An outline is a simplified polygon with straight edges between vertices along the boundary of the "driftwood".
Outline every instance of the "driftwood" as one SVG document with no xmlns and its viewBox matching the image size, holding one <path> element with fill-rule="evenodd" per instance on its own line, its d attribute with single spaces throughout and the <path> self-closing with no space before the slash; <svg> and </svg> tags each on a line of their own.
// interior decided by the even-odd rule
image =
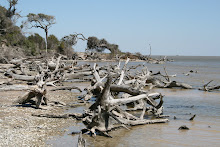
<svg viewBox="0 0 220 147">
<path fill-rule="evenodd" d="M 15 65 L 13 64 L 0 64 L 0 69 L 7 69 L 5 70 L 10 69 L 11 69 L 15 67 Z"/>
<path fill-rule="evenodd" d="M 149 104 L 155 106 L 155 102 L 151 99 L 148 97 L 151 96 L 159 95 L 159 93 L 155 93 L 151 94 L 147 95 L 149 94 L 142 94 L 140 95 L 127 98 L 119 99 L 111 99 L 107 100 L 107 103 L 111 105 L 112 105 L 119 104 L 117 105 L 125 104 L 137 101 L 141 99 L 145 99 L 150 102 L 149 103 Z"/>
<path fill-rule="evenodd" d="M 119 80 L 117 84 L 117 85 L 121 85 L 125 75 L 126 67 L 130 59 L 128 57 L 127 59 L 122 70 L 121 71 Z"/>
<path fill-rule="evenodd" d="M 39 108 L 42 102 L 43 99 L 45 103 L 47 106 L 47 98 L 45 97 L 46 93 L 46 90 L 44 86 L 42 85 L 40 86 L 39 86 L 27 92 L 23 95 L 18 97 L 18 100 L 15 101 L 15 103 L 24 104 L 30 102 L 31 99 L 35 97 L 36 97 L 37 101 L 36 102 L 36 108 Z"/>
<path fill-rule="evenodd" d="M 142 91 L 138 89 L 133 88 L 127 85 L 115 85 L 111 84 L 110 89 L 112 92 L 124 92 L 134 96 L 142 94 L 147 93 L 146 91 Z"/>
<path fill-rule="evenodd" d="M 29 81 L 34 81 L 36 78 L 36 76 L 30 76 L 24 75 L 20 75 L 12 73 L 12 71 L 10 70 L 6 72 L 5 75 L 16 80 Z"/>
<path fill-rule="evenodd" d="M 147 93 L 146 91 L 142 91 L 138 89 L 133 88 L 127 85 L 119 85 L 111 84 L 110 86 L 110 90 L 113 92 L 124 92 L 134 96 L 141 94 Z M 100 93 L 101 92 L 103 88 L 101 88 L 105 86 L 104 85 L 103 83 L 97 83 L 93 86 L 85 89 L 96 92 L 93 94 L 97 93 Z"/>
<path fill-rule="evenodd" d="M 41 71 L 41 75 L 40 73 L 35 80 L 37 84 L 35 86 L 31 87 L 31 89 L 23 95 L 18 97 L 18 100 L 15 101 L 15 103 L 24 104 L 29 102 L 32 98 L 36 97 L 37 101 L 36 102 L 36 108 L 40 108 L 40 106 L 43 100 L 47 106 L 47 100 L 46 96 L 45 96 L 47 92 L 46 87 L 46 81 L 44 81 L 45 75 L 46 75 L 43 69 Z"/>
<path fill-rule="evenodd" d="M 167 76 L 162 75 L 159 71 L 156 75 L 158 75 L 158 74 L 165 78 L 168 81 L 163 81 L 160 79 L 153 76 L 151 76 L 151 74 L 146 75 L 145 78 L 147 79 L 146 82 L 147 83 L 152 83 L 155 87 L 162 88 L 179 88 L 188 89 L 192 89 L 192 86 L 188 84 L 184 83 L 180 83 L 175 81 L 171 81 L 170 78 L 170 77 L 174 77 L 176 75 L 168 75 L 165 69 L 166 68 L 164 68 L 166 75 Z"/>
<path fill-rule="evenodd" d="M 16 102 L 20 104 L 24 104 L 30 102 L 31 99 L 35 97 L 36 97 L 37 101 L 36 102 L 36 107 L 39 108 L 43 100 L 47 105 L 47 98 L 45 97 L 46 91 L 47 93 L 46 87 L 47 85 L 56 86 L 54 83 L 59 81 L 63 79 L 65 75 L 64 72 L 66 69 L 69 69 L 69 67 L 61 67 L 60 61 L 63 56 L 59 56 L 55 62 L 54 60 L 54 65 L 53 67 L 52 62 L 46 62 L 49 63 L 45 66 L 44 64 L 39 64 L 37 69 L 38 73 L 37 75 L 33 76 L 20 75 L 13 73 L 13 70 L 8 70 L 6 74 L 8 76 L 13 78 L 14 79 L 19 80 L 30 81 L 34 83 L 32 84 L 36 83 L 36 85 L 32 87 L 30 87 L 29 91 L 22 96 L 20 96 Z M 65 90 L 77 89 L 81 92 L 82 91 L 78 88 L 74 86 L 70 86 L 72 87 L 65 87 L 53 89 L 51 90 L 62 90 L 67 89 Z"/>
<path fill-rule="evenodd" d="M 178 130 L 189 130 L 189 128 L 185 125 L 181 126 L 180 126 Z"/>
<path fill-rule="evenodd" d="M 218 86 L 211 86 L 206 88 L 207 90 L 205 91 L 210 91 L 220 89 L 220 85 Z"/>
<path fill-rule="evenodd" d="M 102 132 L 110 131 L 111 130 L 118 127 L 123 127 L 128 128 L 124 125 L 134 126 L 132 125 L 139 125 L 157 123 L 163 123 L 168 122 L 168 119 L 164 119 L 148 120 L 142 118 L 144 118 L 144 114 L 146 110 L 146 107 L 144 107 L 143 111 L 139 119 L 138 117 L 137 117 L 119 108 L 119 105 L 137 101 L 137 100 L 146 99 L 149 105 L 150 104 L 155 110 L 160 109 L 161 109 L 163 101 L 162 102 L 162 98 L 159 104 L 155 106 L 155 103 L 153 99 L 153 103 L 149 97 L 152 96 L 159 95 L 159 93 L 147 94 L 141 94 L 136 96 L 120 99 L 114 99 L 111 95 L 111 88 L 112 76 L 109 76 L 106 83 L 105 84 L 104 88 L 94 104 L 90 106 L 89 110 L 91 111 L 92 116 L 88 116 L 83 119 L 83 122 L 91 133 L 95 135 L 97 131 Z M 163 112 L 161 111 L 160 110 L 160 114 L 156 114 L 159 115 Z M 158 113 L 156 110 L 154 114 Z"/>
<path fill-rule="evenodd" d="M 215 90 L 220 89 L 220 85 L 218 86 L 208 86 L 213 80 L 210 81 L 206 84 L 202 86 L 204 87 L 200 88 L 198 89 L 200 90 L 207 91 L 211 91 Z"/>
<path fill-rule="evenodd" d="M 92 72 L 80 72 L 76 73 L 71 73 L 66 75 L 65 78 L 71 80 L 72 79 L 76 79 L 81 78 L 85 76 L 89 76 L 92 75 Z"/>
<path fill-rule="evenodd" d="M 139 125 L 149 124 L 160 123 L 164 123 L 168 122 L 168 119 L 162 119 L 148 120 L 144 119 L 136 120 L 129 120 L 124 118 L 116 117 L 118 118 L 113 117 L 116 119 L 122 123 L 122 124 L 134 126 Z"/>
<path fill-rule="evenodd" d="M 168 83 L 163 87 L 166 88 L 170 88 L 177 87 L 185 89 L 192 89 L 192 86 L 184 83 L 179 83 L 175 81 L 171 81 L 173 82 Z"/>
<path fill-rule="evenodd" d="M 188 120 L 193 121 L 196 116 L 197 115 L 194 115 Z"/>
<path fill-rule="evenodd" d="M 70 118 L 74 118 L 78 120 L 80 120 L 84 118 L 85 116 L 85 114 L 77 113 L 70 113 L 68 114 L 32 114 L 32 116 L 40 117 L 53 118 L 64 118 L 65 119 Z"/>
<path fill-rule="evenodd" d="M 80 92 L 81 92 L 83 91 L 79 88 L 75 86 L 63 86 L 65 87 L 60 87 L 51 89 L 50 91 L 64 90 L 69 90 L 76 89 Z"/>
<path fill-rule="evenodd" d="M 2 85 L 4 86 L 0 87 L 0 91 L 17 91 L 28 90 L 30 87 L 27 85 L 17 85 L 13 84 L 15 85 Z"/>
</svg>

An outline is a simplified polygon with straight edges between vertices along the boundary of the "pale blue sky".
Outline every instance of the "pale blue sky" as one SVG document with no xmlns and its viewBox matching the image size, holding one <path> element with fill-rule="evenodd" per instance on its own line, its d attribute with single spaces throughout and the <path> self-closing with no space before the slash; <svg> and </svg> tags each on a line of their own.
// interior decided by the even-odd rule
<svg viewBox="0 0 220 147">
<path fill-rule="evenodd" d="M 220 56 L 220 0 L 107 0 L 36 0 L 19 0 L 18 9 L 23 15 L 27 15 L 29 13 L 43 13 L 55 16 L 57 23 L 49 30 L 49 34 L 55 34 L 59 39 L 74 32 L 83 33 L 86 37 L 95 36 L 99 38 L 104 38 L 111 43 L 119 44 L 120 51 L 139 52 L 143 54 L 149 54 L 149 43 L 152 47 L 152 55 L 188 55 L 211 56 Z M 86 42 L 79 41 L 75 47 L 75 51 L 84 51 L 86 46 Z M 44 36 L 43 30 L 38 29 L 28 31 L 36 32 Z M 7 7 L 7 0 L 1 0 L 0 4 Z"/>
</svg>

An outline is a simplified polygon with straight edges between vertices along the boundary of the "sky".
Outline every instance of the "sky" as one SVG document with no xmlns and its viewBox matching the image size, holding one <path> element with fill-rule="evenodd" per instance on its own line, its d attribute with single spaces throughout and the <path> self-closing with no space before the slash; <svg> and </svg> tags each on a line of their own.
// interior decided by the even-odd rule
<svg viewBox="0 0 220 147">
<path fill-rule="evenodd" d="M 118 44 L 121 51 L 134 53 L 139 52 L 145 55 L 150 54 L 149 44 L 151 45 L 152 51 L 152 55 L 163 55 L 208 56 L 220 56 L 220 0 L 61 0 L 19 0 L 18 3 L 17 8 L 24 17 L 29 13 L 42 13 L 55 16 L 57 23 L 50 28 L 49 34 L 53 34 L 60 39 L 65 36 L 75 32 L 79 33 L 83 33 L 85 37 L 95 36 L 100 39 L 105 38 L 110 43 Z M 73 48 L 78 52 L 84 51 L 86 47 L 86 41 L 79 41 Z M 28 32 L 38 33 L 42 36 L 45 36 L 43 30 L 39 29 L 32 29 Z M 7 0 L 0 0 L 0 5 L 8 7 Z"/>
</svg>

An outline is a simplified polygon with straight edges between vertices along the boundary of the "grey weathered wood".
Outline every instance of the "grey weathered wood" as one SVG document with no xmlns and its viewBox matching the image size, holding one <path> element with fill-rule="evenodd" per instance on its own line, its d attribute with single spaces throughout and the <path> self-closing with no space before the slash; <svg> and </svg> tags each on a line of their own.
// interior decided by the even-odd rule
<svg viewBox="0 0 220 147">
<path fill-rule="evenodd" d="M 80 92 L 82 92 L 82 90 L 81 89 L 77 87 L 72 85 L 73 86 L 64 86 L 51 89 L 49 90 L 51 91 L 64 90 L 69 90 L 76 89 Z"/>
</svg>

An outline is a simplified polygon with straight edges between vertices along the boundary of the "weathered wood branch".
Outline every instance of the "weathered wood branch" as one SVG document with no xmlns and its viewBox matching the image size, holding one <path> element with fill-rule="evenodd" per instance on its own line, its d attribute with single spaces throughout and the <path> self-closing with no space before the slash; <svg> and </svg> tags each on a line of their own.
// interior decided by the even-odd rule
<svg viewBox="0 0 220 147">
<path fill-rule="evenodd" d="M 2 85 L 4 86 L 0 87 L 0 91 L 19 91 L 28 90 L 30 87 L 27 85 L 17 85 L 13 84 L 15 85 Z"/>
<path fill-rule="evenodd" d="M 194 115 L 188 120 L 193 121 L 196 116 L 196 114 Z"/>
<path fill-rule="evenodd" d="M 167 83 L 164 87 L 164 88 L 168 88 L 179 87 L 185 89 L 192 89 L 192 86 L 184 83 L 179 83 L 175 81 L 171 81 L 173 82 Z"/>
<path fill-rule="evenodd" d="M 113 115 L 111 115 L 111 116 L 121 122 L 122 124 L 134 126 L 137 125 L 151 124 L 158 123 L 165 123 L 169 121 L 168 119 L 160 119 L 148 120 L 144 119 L 136 120 L 130 120 L 118 117 L 116 117 Z"/>
<path fill-rule="evenodd" d="M 71 113 L 67 114 L 32 114 L 32 116 L 40 117 L 53 118 L 64 118 L 65 119 L 70 118 L 74 118 L 78 120 L 80 120 L 84 118 L 85 118 L 86 115 L 85 114 L 77 113 Z"/>
<path fill-rule="evenodd" d="M 141 91 L 137 89 L 135 89 L 127 85 L 117 85 L 111 84 L 110 89 L 110 91 L 115 92 L 125 92 L 129 94 L 134 96 L 139 95 L 144 93 L 148 93 L 145 91 Z"/>
<path fill-rule="evenodd" d="M 121 85 L 125 75 L 127 65 L 130 59 L 128 57 L 121 71 L 119 80 L 117 84 L 117 85 Z"/>
<path fill-rule="evenodd" d="M 130 103 L 133 102 L 137 101 L 141 99 L 145 99 L 150 102 L 148 103 L 154 106 L 155 106 L 155 102 L 151 99 L 150 100 L 149 96 L 154 96 L 160 94 L 158 93 L 152 93 L 150 94 L 143 94 L 127 98 L 119 99 L 110 99 L 106 101 L 108 104 L 113 105 L 117 104 L 117 105 Z"/>
<path fill-rule="evenodd" d="M 220 85 L 218 86 L 208 86 L 213 80 L 210 81 L 206 84 L 202 86 L 204 87 L 200 88 L 199 89 L 199 90 L 208 91 L 210 91 L 220 89 Z"/>
<path fill-rule="evenodd" d="M 10 70 L 6 72 L 5 75 L 6 76 L 7 76 L 16 80 L 29 81 L 35 81 L 36 76 L 30 76 L 24 75 L 20 75 L 12 73 L 12 71 Z"/>
<path fill-rule="evenodd" d="M 49 90 L 51 91 L 64 90 L 69 90 L 76 89 L 80 92 L 81 92 L 83 91 L 79 88 L 75 86 L 62 86 L 64 87 L 59 87 L 51 89 Z"/>
</svg>

